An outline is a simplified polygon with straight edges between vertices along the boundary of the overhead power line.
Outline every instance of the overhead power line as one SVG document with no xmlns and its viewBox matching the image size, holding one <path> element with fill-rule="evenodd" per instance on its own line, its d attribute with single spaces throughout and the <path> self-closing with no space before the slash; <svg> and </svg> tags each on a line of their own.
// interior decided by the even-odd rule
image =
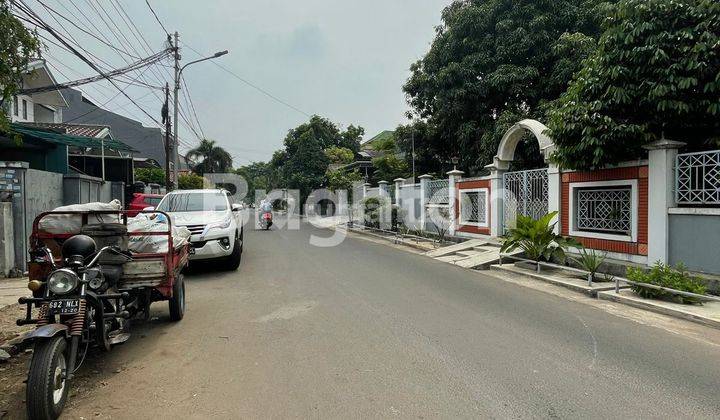
<svg viewBox="0 0 720 420">
<path fill-rule="evenodd" d="M 157 14 L 151 5 L 150 6 L 149 0 L 145 0 L 146 3 L 148 7 L 152 13 L 158 23 L 166 34 L 168 36 L 170 36 L 169 32 L 165 27 L 159 18 Z"/>
<path fill-rule="evenodd" d="M 225 66 L 213 60 L 212 63 L 227 73 L 233 76 L 237 79 L 249 86 L 258 91 L 277 102 L 307 117 L 311 117 L 310 114 L 292 105 L 280 98 L 276 96 L 259 86 L 253 83 L 234 72 Z M 183 41 L 183 45 L 184 45 L 194 52 L 199 56 L 204 56 L 202 53 L 195 49 L 191 46 L 184 42 Z"/>
<path fill-rule="evenodd" d="M 69 23 L 75 27 L 82 32 L 92 37 L 108 47 L 118 52 L 125 54 L 134 59 L 139 59 L 140 57 L 131 54 L 123 50 L 118 48 L 110 43 L 106 42 L 102 39 L 94 34 L 81 27 L 71 20 L 51 7 L 46 4 L 41 0 L 35 0 L 40 4 L 49 12 L 61 18 Z"/>
<path fill-rule="evenodd" d="M 154 122 L 159 125 L 161 125 L 159 121 L 147 112 L 144 108 L 140 106 L 111 78 L 106 76 L 103 70 L 98 67 L 97 65 L 76 49 L 59 34 L 38 15 L 22 0 L 11 0 L 11 2 L 30 17 L 36 20 L 37 25 L 46 31 L 69 49 L 73 54 L 79 58 L 99 74 L 102 76 L 125 96 L 129 100 L 144 114 Z"/>
<path fill-rule="evenodd" d="M 102 75 L 93 76 L 82 79 L 56 84 L 20 90 L 20 94 L 26 94 L 26 95 L 56 90 L 83 85 L 127 73 L 150 65 L 166 57 L 170 52 L 170 50 L 165 50 L 154 55 L 131 64 L 131 65 L 108 72 L 107 72 Z M 152 86 L 152 88 L 162 90 L 162 87 Z"/>
</svg>

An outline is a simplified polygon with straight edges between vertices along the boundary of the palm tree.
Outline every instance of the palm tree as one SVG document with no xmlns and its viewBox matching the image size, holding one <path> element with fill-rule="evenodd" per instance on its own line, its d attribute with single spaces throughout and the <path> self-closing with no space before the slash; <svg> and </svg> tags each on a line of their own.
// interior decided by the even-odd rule
<svg viewBox="0 0 720 420">
<path fill-rule="evenodd" d="M 189 151 L 186 155 L 186 159 L 197 161 L 199 157 L 203 159 L 193 167 L 193 171 L 201 175 L 205 173 L 216 173 L 229 172 L 232 167 L 232 157 L 226 150 L 219 146 L 215 146 L 216 142 L 212 140 L 203 139 L 197 147 Z"/>
</svg>

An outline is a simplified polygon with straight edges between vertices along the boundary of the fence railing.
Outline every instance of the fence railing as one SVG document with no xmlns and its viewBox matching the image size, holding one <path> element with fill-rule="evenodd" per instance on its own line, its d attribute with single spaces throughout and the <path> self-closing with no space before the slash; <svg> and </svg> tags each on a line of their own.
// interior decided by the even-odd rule
<svg viewBox="0 0 720 420">
<path fill-rule="evenodd" d="M 677 154 L 675 165 L 676 182 L 675 183 L 675 196 L 677 204 L 690 205 L 720 205 L 720 150 L 702 152 Z"/>
<path fill-rule="evenodd" d="M 631 286 L 635 286 L 664 291 L 683 296 L 691 297 L 705 301 L 713 301 L 720 302 L 720 297 L 711 295 L 698 294 L 656 285 L 648 283 L 636 282 L 617 276 L 613 276 L 613 280 L 615 284 L 615 293 L 620 293 L 620 284 L 624 283 Z M 587 276 L 588 286 L 593 286 L 593 276 L 589 271 L 561 265 L 545 262 L 532 260 L 505 253 L 499 254 L 499 266 L 503 263 L 503 258 L 507 258 L 519 261 L 528 262 L 535 264 L 537 273 L 541 273 L 541 266 L 551 268 L 563 270 L 582 274 Z"/>
<path fill-rule="evenodd" d="M 445 204 L 449 203 L 449 184 L 447 179 L 442 179 L 440 180 L 434 180 L 428 182 L 428 196 L 430 204 Z"/>
</svg>

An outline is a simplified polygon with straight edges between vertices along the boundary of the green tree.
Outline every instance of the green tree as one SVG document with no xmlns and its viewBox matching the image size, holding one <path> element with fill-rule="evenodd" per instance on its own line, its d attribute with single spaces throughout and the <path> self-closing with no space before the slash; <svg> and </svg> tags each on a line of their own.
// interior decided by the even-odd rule
<svg viewBox="0 0 720 420">
<path fill-rule="evenodd" d="M 305 201 L 311 191 L 323 185 L 325 174 L 329 161 L 324 152 L 323 139 L 316 137 L 313 129 L 305 124 L 290 131 L 285 140 L 285 153 L 287 157 L 281 168 L 282 179 L 285 183 L 285 188 L 300 190 L 301 203 Z"/>
<path fill-rule="evenodd" d="M 326 181 L 326 173 L 330 160 L 324 151 L 334 148 L 343 148 L 352 151 L 359 150 L 360 137 L 364 131 L 361 127 L 351 125 L 343 133 L 335 124 L 324 118 L 315 115 L 311 117 L 309 121 L 289 131 L 284 140 L 284 150 L 275 152 L 269 164 L 268 181 L 269 187 L 296 189 L 300 191 L 300 198 L 303 203 L 311 191 L 323 186 Z"/>
<path fill-rule="evenodd" d="M 197 175 L 193 173 L 189 173 L 185 174 L 180 174 L 178 177 L 178 188 L 182 190 L 196 189 L 200 189 L 204 188 L 204 180 L 202 176 Z"/>
<path fill-rule="evenodd" d="M 259 189 L 267 191 L 271 190 L 270 183 L 270 164 L 263 162 L 252 162 L 251 164 L 240 167 L 236 169 L 236 173 L 244 178 L 248 185 L 248 193 L 244 200 L 247 203 L 253 203 L 255 200 L 255 191 Z"/>
<path fill-rule="evenodd" d="M 334 192 L 340 190 L 352 191 L 353 184 L 362 180 L 363 176 L 356 170 L 350 171 L 334 170 L 336 171 L 328 171 L 326 174 L 327 179 L 326 184 L 327 188 Z"/>
<path fill-rule="evenodd" d="M 290 130 L 285 140 L 286 148 L 288 143 L 293 144 L 297 142 L 301 137 L 311 137 L 320 145 L 322 149 L 326 149 L 335 146 L 349 149 L 356 153 L 359 149 L 360 141 L 364 132 L 364 128 L 351 125 L 345 131 L 341 131 L 338 127 L 328 119 L 315 115 L 313 115 L 308 122 Z"/>
<path fill-rule="evenodd" d="M 396 154 L 386 154 L 386 155 L 372 159 L 373 166 L 375 167 L 374 179 L 378 181 L 383 180 L 390 182 L 398 178 L 407 178 L 409 175 L 409 167 L 406 161 L 402 159 Z"/>
<path fill-rule="evenodd" d="M 193 171 L 200 175 L 207 173 L 218 173 L 229 172 L 232 167 L 232 157 L 226 150 L 216 144 L 214 140 L 203 139 L 197 147 L 187 152 L 186 157 L 190 160 L 195 160 L 202 157 L 202 160 L 193 167 Z"/>
<path fill-rule="evenodd" d="M 426 135 L 416 139 L 415 150 L 425 149 L 424 157 L 437 156 L 444 162 L 456 154 L 461 160 L 460 168 L 476 171 L 491 162 L 501 138 L 510 125 L 523 118 L 544 119 L 549 103 L 555 100 L 565 91 L 573 73 L 579 69 L 581 60 L 590 54 L 600 33 L 599 23 L 604 14 L 605 2 L 598 0 L 457 0 L 443 10 L 441 26 L 436 28 L 436 35 L 428 53 L 411 67 L 411 76 L 404 86 L 412 111 L 411 115 L 428 126 L 422 130 Z"/>
<path fill-rule="evenodd" d="M 353 151 L 347 148 L 335 146 L 330 146 L 332 147 L 326 148 L 324 152 L 330 162 L 334 164 L 347 164 L 352 163 L 354 159 L 354 155 Z"/>
<path fill-rule="evenodd" d="M 0 0 L 0 26 L 1 30 L 0 45 L 0 132 L 7 132 L 9 128 L 9 121 L 7 110 L 11 107 L 7 106 L 22 84 L 22 76 L 32 58 L 39 56 L 42 47 L 36 33 L 27 29 L 22 22 L 13 16 L 9 0 Z"/>
<path fill-rule="evenodd" d="M 136 168 L 134 171 L 134 177 L 136 182 L 153 183 L 165 185 L 165 170 L 158 168 Z"/>
<path fill-rule="evenodd" d="M 574 169 L 594 168 L 642 156 L 642 146 L 662 137 L 689 142 L 692 150 L 712 143 L 717 145 L 720 136 L 720 4 L 715 0 L 621 0 L 612 12 L 596 52 L 589 58 L 551 115 L 549 126 L 558 149 L 555 158 L 564 167 Z"/>
</svg>

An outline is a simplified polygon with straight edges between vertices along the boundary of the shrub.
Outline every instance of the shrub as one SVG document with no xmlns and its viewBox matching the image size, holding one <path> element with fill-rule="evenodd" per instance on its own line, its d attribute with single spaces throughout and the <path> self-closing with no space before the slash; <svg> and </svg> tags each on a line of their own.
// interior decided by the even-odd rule
<svg viewBox="0 0 720 420">
<path fill-rule="evenodd" d="M 516 227 L 510 229 L 504 240 L 500 252 L 510 252 L 518 248 L 523 250 L 527 258 L 531 259 L 537 262 L 541 260 L 549 261 L 554 258 L 562 262 L 566 261 L 564 249 L 570 246 L 581 246 L 578 242 L 571 238 L 566 238 L 554 233 L 555 222 L 551 224 L 551 220 L 559 213 L 557 211 L 546 214 L 538 220 L 521 215 L 517 217 Z"/>
<path fill-rule="evenodd" d="M 203 177 L 192 173 L 188 173 L 186 174 L 180 174 L 178 177 L 178 188 L 183 190 L 196 189 L 203 189 Z"/>
<path fill-rule="evenodd" d="M 700 282 L 698 278 L 690 275 L 683 264 L 679 264 L 674 267 L 658 262 L 649 270 L 645 270 L 631 267 L 627 269 L 627 276 L 629 280 L 640 283 L 646 283 L 701 295 L 706 293 L 706 287 Z M 685 296 L 662 290 L 654 289 L 636 285 L 632 285 L 632 290 L 642 297 L 647 298 L 671 299 L 680 303 L 702 303 L 702 299 Z"/>
<path fill-rule="evenodd" d="M 579 257 L 571 257 L 571 259 L 581 266 L 584 269 L 589 272 L 594 280 L 596 275 L 597 271 L 606 259 L 607 254 L 605 253 L 600 254 L 593 250 L 588 251 L 587 249 L 581 248 Z"/>
<path fill-rule="evenodd" d="M 380 210 L 383 206 L 385 204 L 385 200 L 379 197 L 369 197 L 362 200 L 362 204 L 364 213 L 364 225 L 368 227 L 375 228 L 380 228 Z"/>
<path fill-rule="evenodd" d="M 134 171 L 134 177 L 136 182 L 143 182 L 147 184 L 152 183 L 163 185 L 165 185 L 165 170 L 158 168 L 136 168 Z"/>
</svg>

